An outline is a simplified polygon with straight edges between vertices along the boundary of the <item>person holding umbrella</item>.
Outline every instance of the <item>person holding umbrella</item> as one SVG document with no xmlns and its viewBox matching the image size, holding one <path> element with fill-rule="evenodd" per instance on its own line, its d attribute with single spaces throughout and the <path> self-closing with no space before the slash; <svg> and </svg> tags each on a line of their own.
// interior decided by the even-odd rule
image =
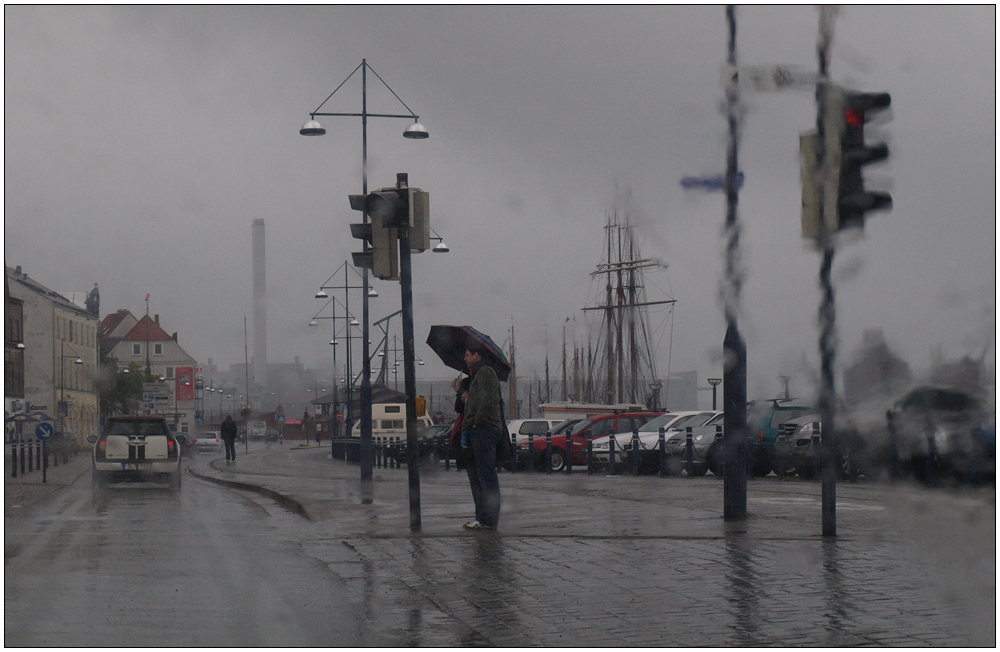
<svg viewBox="0 0 1000 652">
<path fill-rule="evenodd" d="M 495 531 L 498 525 L 501 503 L 499 481 L 496 469 L 497 450 L 503 430 L 501 403 L 500 383 L 497 374 L 491 366 L 484 363 L 484 350 L 477 342 L 469 342 L 464 358 L 471 380 L 468 392 L 465 396 L 465 408 L 461 428 L 472 450 L 475 472 L 469 472 L 470 484 L 476 507 L 476 520 L 464 525 L 464 529 L 473 530 Z"/>
</svg>

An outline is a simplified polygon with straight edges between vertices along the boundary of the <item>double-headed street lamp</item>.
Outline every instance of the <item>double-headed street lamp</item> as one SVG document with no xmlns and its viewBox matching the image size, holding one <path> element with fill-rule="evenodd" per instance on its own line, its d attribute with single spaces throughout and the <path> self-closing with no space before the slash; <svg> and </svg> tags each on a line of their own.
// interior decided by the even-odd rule
<svg viewBox="0 0 1000 652">
<path fill-rule="evenodd" d="M 337 358 L 336 354 L 338 342 L 337 320 L 341 319 L 346 322 L 345 331 L 345 336 L 347 340 L 347 360 L 345 366 L 345 375 L 351 380 L 349 388 L 353 388 L 353 379 L 351 367 L 350 327 L 359 325 L 358 321 L 351 315 L 346 306 L 334 297 L 330 297 L 327 302 L 316 314 L 309 323 L 309 327 L 318 326 L 318 319 L 330 319 L 332 323 L 332 337 L 330 344 L 333 348 L 333 380 L 334 384 L 333 405 L 333 412 L 334 422 L 332 436 L 336 436 L 338 424 L 336 418 L 336 413 L 339 403 L 339 398 L 337 386 Z M 348 408 L 347 421 L 351 423 L 350 406 L 352 394 L 348 388 Z M 331 317 L 320 316 L 327 305 L 331 305 Z M 339 302 L 344 310 L 344 315 L 339 317 L 336 314 L 336 306 Z M 327 296 L 322 290 L 315 296 L 323 298 L 319 295 Z"/>
<path fill-rule="evenodd" d="M 426 139 L 429 134 L 425 127 L 419 123 L 418 118 L 379 76 L 372 70 L 375 75 L 410 113 L 406 115 L 380 114 L 369 113 L 367 109 L 367 72 L 370 68 L 364 58 L 361 63 L 310 115 L 310 119 L 304 124 L 299 133 L 305 136 L 322 136 L 327 131 L 314 119 L 318 116 L 337 116 L 360 117 L 362 121 L 362 167 L 363 195 L 368 196 L 367 163 L 367 122 L 369 117 L 399 118 L 412 119 L 413 123 L 402 133 L 405 138 L 416 139 Z M 361 376 L 361 401 L 360 479 L 364 482 L 370 482 L 372 478 L 372 443 L 371 420 L 372 415 L 369 346 L 369 312 L 368 295 L 366 291 L 363 295 L 362 320 L 362 328 L 363 372 Z M 319 110 L 343 85 L 359 68 L 362 72 L 362 113 L 323 113 Z M 364 286 L 368 287 L 368 271 L 365 267 L 362 273 Z M 363 210 L 363 223 L 368 224 L 368 212 Z M 368 243 L 364 242 L 364 251 L 368 252 Z"/>
</svg>

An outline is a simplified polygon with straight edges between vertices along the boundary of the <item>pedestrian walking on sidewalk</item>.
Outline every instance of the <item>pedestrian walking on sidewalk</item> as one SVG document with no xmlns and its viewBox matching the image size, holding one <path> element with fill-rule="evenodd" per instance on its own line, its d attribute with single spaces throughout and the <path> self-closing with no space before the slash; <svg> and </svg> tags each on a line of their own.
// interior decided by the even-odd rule
<svg viewBox="0 0 1000 652">
<path fill-rule="evenodd" d="M 221 427 L 221 433 L 224 443 L 226 454 L 226 458 L 227 464 L 235 463 L 235 439 L 237 435 L 237 427 L 230 414 L 227 416 Z"/>
<path fill-rule="evenodd" d="M 498 447 L 503 430 L 500 385 L 496 371 L 483 361 L 483 351 L 478 344 L 471 344 L 465 353 L 465 363 L 472 379 L 466 397 L 461 429 L 463 436 L 467 440 L 474 459 L 469 475 L 471 488 L 476 507 L 476 520 L 464 525 L 464 529 L 493 531 L 498 527 L 501 504 L 500 490 L 496 467 Z"/>
</svg>

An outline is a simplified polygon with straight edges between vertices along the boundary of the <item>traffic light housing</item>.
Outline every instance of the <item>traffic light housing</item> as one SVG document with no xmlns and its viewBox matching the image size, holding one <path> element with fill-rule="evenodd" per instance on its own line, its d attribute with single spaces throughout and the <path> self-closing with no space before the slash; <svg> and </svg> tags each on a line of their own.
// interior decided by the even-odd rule
<svg viewBox="0 0 1000 652">
<path fill-rule="evenodd" d="M 886 109 L 892 102 L 888 93 L 863 93 L 843 90 L 830 83 L 820 90 L 824 107 L 824 138 L 822 142 L 816 132 L 800 134 L 801 181 L 802 185 L 802 237 L 818 239 L 845 229 L 863 227 L 865 212 L 891 208 L 892 200 L 889 194 L 882 192 L 870 192 L 865 189 L 862 169 L 864 165 L 886 159 L 889 153 L 885 142 L 866 147 L 864 140 L 864 125 L 874 113 Z M 822 167 L 818 158 L 818 152 L 821 147 L 825 150 Z"/>
<path fill-rule="evenodd" d="M 891 195 L 883 192 L 872 192 L 865 189 L 862 169 L 865 165 L 887 159 L 889 154 L 888 146 L 882 142 L 867 147 L 864 140 L 864 125 L 872 115 L 889 107 L 892 99 L 888 93 L 867 93 L 844 91 L 842 101 L 842 115 L 841 147 L 838 204 L 838 228 L 842 230 L 848 228 L 863 227 L 865 213 L 874 210 L 889 209 L 892 204 Z"/>
<path fill-rule="evenodd" d="M 404 188 L 383 188 L 369 194 L 365 200 L 365 208 L 373 221 L 381 220 L 382 224 L 395 228 L 409 227 L 410 252 L 418 253 L 430 248 L 429 207 L 429 193 L 418 188 L 402 187 Z"/>
<path fill-rule="evenodd" d="M 385 280 L 399 280 L 398 230 L 384 224 L 381 215 L 377 217 L 369 211 L 372 220 L 367 223 L 352 223 L 350 226 L 352 237 L 366 241 L 370 247 L 366 252 L 352 252 L 353 263 L 355 267 L 370 269 L 376 277 Z M 365 210 L 369 198 L 384 191 L 380 190 L 368 195 L 349 195 L 350 203 L 353 210 Z"/>
</svg>

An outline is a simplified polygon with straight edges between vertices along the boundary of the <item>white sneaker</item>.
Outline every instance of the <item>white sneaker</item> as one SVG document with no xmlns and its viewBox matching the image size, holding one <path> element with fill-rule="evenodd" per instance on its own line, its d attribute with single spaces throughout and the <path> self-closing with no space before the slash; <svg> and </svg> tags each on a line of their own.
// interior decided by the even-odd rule
<svg viewBox="0 0 1000 652">
<path fill-rule="evenodd" d="M 463 524 L 463 529 L 469 530 L 473 530 L 477 529 L 482 525 L 476 520 Z"/>
</svg>

